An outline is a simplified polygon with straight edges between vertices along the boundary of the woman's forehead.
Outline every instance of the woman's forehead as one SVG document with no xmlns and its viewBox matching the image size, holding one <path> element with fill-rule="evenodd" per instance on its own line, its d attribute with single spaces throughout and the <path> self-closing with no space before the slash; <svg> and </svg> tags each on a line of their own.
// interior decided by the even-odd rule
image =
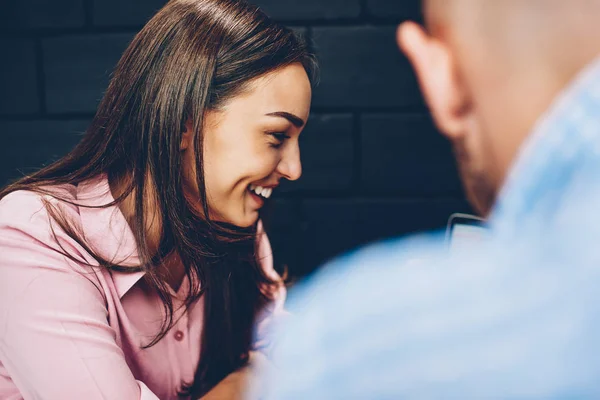
<svg viewBox="0 0 600 400">
<path fill-rule="evenodd" d="M 225 109 L 233 112 L 239 111 L 249 114 L 266 114 L 276 112 L 286 112 L 291 113 L 305 120 L 308 115 L 310 107 L 310 101 L 312 92 L 311 85 L 306 72 L 300 64 L 294 64 L 289 66 L 279 69 L 259 78 L 252 82 L 247 91 L 231 100 L 225 107 Z"/>
</svg>

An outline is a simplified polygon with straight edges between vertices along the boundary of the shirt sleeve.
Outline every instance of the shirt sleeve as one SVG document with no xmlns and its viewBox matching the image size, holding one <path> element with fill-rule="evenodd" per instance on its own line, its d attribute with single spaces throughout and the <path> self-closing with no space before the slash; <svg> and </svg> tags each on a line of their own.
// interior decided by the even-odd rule
<svg viewBox="0 0 600 400">
<path fill-rule="evenodd" d="M 116 342 L 116 334 L 108 323 L 108 314 L 106 302 L 93 277 L 74 269 L 74 263 L 70 262 L 51 245 L 49 239 L 47 214 L 43 210 L 27 220 L 15 223 L 6 223 L 6 212 L 0 220 L 0 360 L 24 399 L 90 399 L 159 399 L 143 383 L 135 379 L 125 360 L 123 352 Z"/>
<path fill-rule="evenodd" d="M 276 326 L 283 322 L 290 314 L 284 309 L 287 292 L 285 285 L 281 278 L 274 268 L 273 258 L 273 254 L 269 239 L 263 227 L 262 221 L 259 221 L 258 228 L 258 255 L 261 265 L 267 276 L 276 281 L 280 282 L 273 294 L 273 300 L 257 318 L 253 348 L 268 353 L 271 343 L 270 337 Z"/>
</svg>

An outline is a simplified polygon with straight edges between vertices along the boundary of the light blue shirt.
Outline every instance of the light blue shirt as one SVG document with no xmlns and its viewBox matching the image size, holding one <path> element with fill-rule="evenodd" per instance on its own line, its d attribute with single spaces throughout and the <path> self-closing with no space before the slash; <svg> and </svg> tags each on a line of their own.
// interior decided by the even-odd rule
<svg viewBox="0 0 600 400">
<path fill-rule="evenodd" d="M 269 399 L 365 399 L 600 398 L 600 59 L 588 67 L 559 98 L 535 128 L 520 153 L 490 219 L 490 237 L 475 253 L 448 254 L 442 235 L 430 235 L 378 244 L 337 260 L 290 295 L 290 310 L 297 315 L 278 334 Z"/>
</svg>

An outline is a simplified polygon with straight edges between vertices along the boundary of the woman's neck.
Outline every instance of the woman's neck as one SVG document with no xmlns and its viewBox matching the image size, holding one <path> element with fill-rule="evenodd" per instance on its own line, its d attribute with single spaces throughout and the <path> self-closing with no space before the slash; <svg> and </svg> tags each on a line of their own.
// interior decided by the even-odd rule
<svg viewBox="0 0 600 400">
<path fill-rule="evenodd" d="M 148 182 L 146 186 L 145 202 L 144 206 L 145 214 L 144 222 L 146 234 L 146 245 L 150 254 L 156 254 L 158 251 L 162 231 L 160 211 L 154 200 L 155 198 Z M 176 293 L 179 289 L 185 276 L 185 268 L 178 253 L 172 253 L 165 258 L 157 271 L 158 274 Z M 120 210 L 132 231 L 135 231 L 137 220 L 135 213 L 136 192 L 134 190 L 125 197 L 118 205 Z M 121 196 L 126 193 L 130 182 L 128 178 L 115 179 L 109 179 L 109 185 L 113 198 L 117 199 Z"/>
</svg>

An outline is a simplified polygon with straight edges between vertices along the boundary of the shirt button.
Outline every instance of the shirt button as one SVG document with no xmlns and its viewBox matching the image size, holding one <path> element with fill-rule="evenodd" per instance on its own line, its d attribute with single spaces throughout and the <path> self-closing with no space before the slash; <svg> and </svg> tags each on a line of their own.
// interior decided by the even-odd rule
<svg viewBox="0 0 600 400">
<path fill-rule="evenodd" d="M 182 341 L 184 337 L 184 333 L 181 331 L 179 330 L 175 332 L 174 336 L 175 340 L 180 341 Z"/>
</svg>

